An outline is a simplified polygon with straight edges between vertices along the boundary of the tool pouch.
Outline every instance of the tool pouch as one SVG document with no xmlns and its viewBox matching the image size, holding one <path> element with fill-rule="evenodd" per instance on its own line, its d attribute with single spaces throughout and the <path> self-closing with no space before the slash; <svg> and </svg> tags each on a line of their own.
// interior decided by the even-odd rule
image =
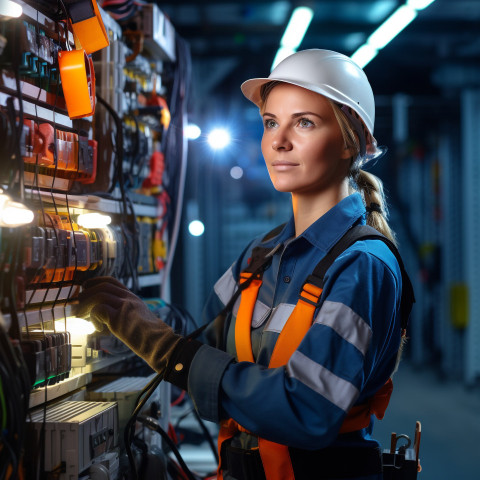
<svg viewBox="0 0 480 480">
<path fill-rule="evenodd" d="M 382 456 L 383 468 L 383 480 L 413 480 L 417 479 L 417 462 L 415 456 L 414 448 L 408 448 L 404 452 L 398 451 L 394 453 L 383 452 Z"/>
</svg>

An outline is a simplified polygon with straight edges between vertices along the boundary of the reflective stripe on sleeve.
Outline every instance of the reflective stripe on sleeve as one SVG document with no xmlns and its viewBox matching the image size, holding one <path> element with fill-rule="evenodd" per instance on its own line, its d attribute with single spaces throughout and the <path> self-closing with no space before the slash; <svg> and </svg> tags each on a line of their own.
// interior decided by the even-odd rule
<svg viewBox="0 0 480 480">
<path fill-rule="evenodd" d="M 337 376 L 327 369 L 304 355 L 300 351 L 295 351 L 288 363 L 286 369 L 289 376 L 299 381 L 317 393 L 324 397 L 342 410 L 347 411 L 353 404 L 359 395 L 359 390 L 351 383 Z"/>
<path fill-rule="evenodd" d="M 365 356 L 371 341 L 372 331 L 369 325 L 357 314 L 349 307 L 339 302 L 325 301 L 314 323 L 325 325 L 333 329 L 339 335 L 354 346 Z"/>
</svg>

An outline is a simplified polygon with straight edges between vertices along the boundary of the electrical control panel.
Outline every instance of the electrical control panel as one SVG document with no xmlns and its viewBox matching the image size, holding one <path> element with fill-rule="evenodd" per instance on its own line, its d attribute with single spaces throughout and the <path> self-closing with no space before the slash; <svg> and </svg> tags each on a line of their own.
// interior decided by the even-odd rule
<svg viewBox="0 0 480 480">
<path fill-rule="evenodd" d="M 159 302 L 164 307 L 181 211 L 186 149 L 182 131 L 186 115 L 189 51 L 157 4 L 129 2 L 129 13 L 110 0 L 87 0 L 51 1 L 14 0 L 21 12 L 19 16 L 0 14 L 0 336 L 0 392 L 5 406 L 1 417 L 4 435 L 0 444 L 0 472 L 34 478 L 84 479 L 106 469 L 111 480 L 121 477 L 121 457 L 125 455 L 122 430 L 135 405 L 135 397 L 151 380 L 152 371 L 113 335 L 100 335 L 86 319 L 74 317 L 74 307 L 85 280 L 101 276 L 113 276 L 153 305 Z M 169 388 L 161 383 L 148 404 L 164 428 L 168 424 Z M 141 433 L 151 437 L 151 445 L 163 446 L 157 433 Z M 113 381 L 111 394 L 104 389 L 103 374 Z"/>
</svg>

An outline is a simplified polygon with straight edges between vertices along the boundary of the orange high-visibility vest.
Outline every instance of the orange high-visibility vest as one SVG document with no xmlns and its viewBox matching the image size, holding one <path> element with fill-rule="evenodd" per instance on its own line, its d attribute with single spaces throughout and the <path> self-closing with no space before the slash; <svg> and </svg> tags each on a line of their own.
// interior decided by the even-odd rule
<svg viewBox="0 0 480 480">
<path fill-rule="evenodd" d="M 296 305 L 277 339 L 268 368 L 275 368 L 286 365 L 313 323 L 315 313 L 323 288 L 306 281 Z M 251 324 L 254 308 L 262 281 L 262 275 L 257 267 L 255 272 L 243 271 L 240 276 L 240 286 L 244 283 L 249 286 L 242 289 L 240 302 L 235 325 L 235 342 L 238 360 L 254 362 L 251 341 Z M 383 418 L 393 390 L 393 383 L 390 378 L 366 403 L 352 407 L 349 411 L 340 429 L 340 433 L 348 433 L 368 427 L 373 413 L 379 419 Z M 293 468 L 289 453 L 288 446 L 273 442 L 257 436 L 260 455 L 267 480 L 295 480 Z M 397 258 L 405 283 L 405 298 L 409 298 L 410 304 L 404 312 L 402 320 L 402 333 L 403 335 L 414 298 L 410 282 L 395 248 L 380 234 L 369 227 L 361 226 L 354 229 L 363 230 L 363 236 L 356 234 L 351 235 L 354 241 L 360 238 L 380 238 L 390 247 Z M 218 447 L 220 462 L 217 474 L 218 479 L 223 480 L 221 458 L 221 448 L 223 443 L 240 432 L 251 433 L 232 419 L 222 421 L 218 439 Z M 325 267 L 329 266 L 335 257 L 352 243 L 345 242 L 340 247 L 329 252 L 331 258 L 325 262 Z M 407 303 L 402 293 L 402 303 Z M 368 237 L 364 232 L 370 232 Z"/>
</svg>

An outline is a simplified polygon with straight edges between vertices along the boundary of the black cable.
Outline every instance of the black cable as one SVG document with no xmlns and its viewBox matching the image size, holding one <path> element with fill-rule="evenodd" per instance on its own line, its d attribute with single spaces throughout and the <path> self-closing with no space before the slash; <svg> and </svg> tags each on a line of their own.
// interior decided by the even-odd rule
<svg viewBox="0 0 480 480">
<path fill-rule="evenodd" d="M 123 126 L 121 118 L 109 103 L 99 95 L 97 93 L 97 101 L 104 106 L 104 107 L 112 117 L 114 121 L 116 129 L 116 161 L 116 165 L 115 170 L 121 195 L 122 209 L 122 214 L 127 224 L 128 224 L 128 197 L 126 192 L 123 171 L 123 147 L 124 143 Z M 135 292 L 138 288 L 137 279 L 137 273 L 132 261 L 131 255 L 126 255 L 127 264 L 129 268 L 133 284 L 133 289 Z M 135 216 L 133 216 L 133 233 L 135 233 Z M 125 237 L 125 233 L 122 228 L 122 233 Z M 114 182 L 112 182 L 112 186 L 115 187 Z"/>
<path fill-rule="evenodd" d="M 163 373 L 161 374 L 157 374 L 142 391 L 137 398 L 136 402 L 136 406 L 124 429 L 124 442 L 127 455 L 134 480 L 138 480 L 138 475 L 131 447 L 133 441 L 135 424 L 139 413 L 148 399 L 153 393 L 163 379 Z"/>
<path fill-rule="evenodd" d="M 137 421 L 145 425 L 152 430 L 155 431 L 161 435 L 163 440 L 167 443 L 171 450 L 174 454 L 182 468 L 184 472 L 187 476 L 189 480 L 197 480 L 186 464 L 177 448 L 166 432 L 162 429 L 156 420 L 151 417 L 138 416 Z"/>
<path fill-rule="evenodd" d="M 200 416 L 198 412 L 194 407 L 193 409 L 193 413 L 198 422 L 207 441 L 212 451 L 217 464 L 218 466 L 219 462 L 219 457 L 217 448 L 214 441 L 203 420 Z"/>
</svg>

